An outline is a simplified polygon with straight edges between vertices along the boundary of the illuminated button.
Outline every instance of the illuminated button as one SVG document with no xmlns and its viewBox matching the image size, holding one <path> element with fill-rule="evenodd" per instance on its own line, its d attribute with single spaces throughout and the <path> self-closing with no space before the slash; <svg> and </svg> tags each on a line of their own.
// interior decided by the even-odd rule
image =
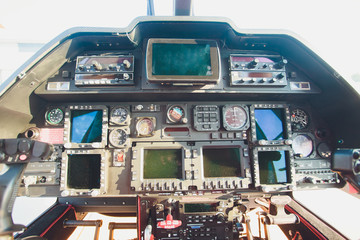
<svg viewBox="0 0 360 240">
<path fill-rule="evenodd" d="M 19 158 L 22 162 L 23 161 L 27 160 L 27 155 L 23 154 L 19 156 Z"/>
</svg>

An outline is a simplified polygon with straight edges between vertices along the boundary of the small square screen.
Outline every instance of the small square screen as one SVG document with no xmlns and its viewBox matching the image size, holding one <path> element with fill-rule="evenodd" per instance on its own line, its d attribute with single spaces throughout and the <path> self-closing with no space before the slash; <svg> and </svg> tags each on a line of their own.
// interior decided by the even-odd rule
<svg viewBox="0 0 360 240">
<path fill-rule="evenodd" d="M 71 127 L 70 138 L 72 143 L 87 143 L 102 142 L 102 122 L 103 114 L 102 110 L 72 110 L 71 113 Z"/>
<path fill-rule="evenodd" d="M 100 171 L 101 155 L 97 154 L 69 154 L 68 157 L 67 183 L 69 188 L 78 189 L 100 189 Z"/>
<path fill-rule="evenodd" d="M 168 178 L 172 178 L 181 179 L 182 177 L 182 149 L 144 149 L 144 179 Z"/>
<path fill-rule="evenodd" d="M 287 155 L 287 151 L 258 151 L 258 158 L 260 174 L 260 184 L 273 184 L 286 183 L 290 182 L 289 178 L 289 174 Z"/>
<path fill-rule="evenodd" d="M 203 148 L 203 153 L 204 177 L 208 178 L 209 177 L 242 177 L 241 171 L 240 156 L 239 148 Z"/>
<path fill-rule="evenodd" d="M 152 47 L 153 47 L 152 56 L 152 75 L 165 75 L 200 76 L 212 76 L 213 74 L 211 67 L 210 44 L 197 44 L 163 43 L 154 43 Z"/>
<path fill-rule="evenodd" d="M 284 125 L 284 109 L 280 108 L 277 108 L 273 109 L 255 109 L 254 111 L 255 115 L 256 129 L 256 134 L 257 140 L 280 140 L 285 138 Z"/>
</svg>

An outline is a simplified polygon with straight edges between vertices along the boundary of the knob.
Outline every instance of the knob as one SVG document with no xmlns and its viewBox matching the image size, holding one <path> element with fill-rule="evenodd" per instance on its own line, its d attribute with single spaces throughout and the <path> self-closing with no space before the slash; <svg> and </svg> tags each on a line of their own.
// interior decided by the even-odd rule
<svg viewBox="0 0 360 240">
<path fill-rule="evenodd" d="M 217 221 L 220 222 L 224 222 L 225 220 L 224 216 L 222 213 L 216 215 L 217 217 Z"/>
<path fill-rule="evenodd" d="M 84 66 L 85 65 L 79 65 L 78 68 L 81 72 L 82 71 L 85 69 Z"/>
<path fill-rule="evenodd" d="M 360 157 L 360 156 L 359 152 L 355 151 L 353 153 L 353 159 L 359 159 Z"/>
<path fill-rule="evenodd" d="M 123 62 L 125 68 L 128 69 L 131 67 L 131 64 L 129 60 L 125 59 Z"/>
<path fill-rule="evenodd" d="M 259 62 L 259 60 L 258 59 L 254 59 L 254 60 L 248 63 L 247 68 L 250 69 L 255 68 Z"/>
<path fill-rule="evenodd" d="M 259 83 L 265 83 L 266 82 L 266 78 L 261 78 L 259 81 Z"/>
<path fill-rule="evenodd" d="M 357 174 L 360 173 L 360 163 L 357 163 L 354 168 L 354 172 Z"/>
<path fill-rule="evenodd" d="M 130 77 L 128 73 L 124 73 L 123 76 L 124 80 L 126 80 L 126 81 L 130 79 Z"/>
<path fill-rule="evenodd" d="M 280 69 L 284 67 L 288 62 L 286 59 L 283 59 L 281 60 L 274 65 L 275 70 L 276 69 Z"/>
<path fill-rule="evenodd" d="M 272 78 L 269 82 L 272 83 L 274 83 L 278 80 L 276 78 Z"/>
<path fill-rule="evenodd" d="M 109 70 L 114 70 L 116 67 L 112 64 L 111 63 L 108 67 Z"/>
<path fill-rule="evenodd" d="M 284 78 L 284 75 L 281 73 L 277 75 L 276 78 L 280 80 L 280 79 Z"/>
<path fill-rule="evenodd" d="M 251 83 L 255 83 L 256 78 L 255 80 L 255 78 L 251 78 L 251 80 L 250 78 L 248 82 Z"/>
<path fill-rule="evenodd" d="M 95 69 L 99 71 L 103 69 L 102 65 L 98 62 L 97 61 L 93 61 L 92 64 Z"/>
</svg>

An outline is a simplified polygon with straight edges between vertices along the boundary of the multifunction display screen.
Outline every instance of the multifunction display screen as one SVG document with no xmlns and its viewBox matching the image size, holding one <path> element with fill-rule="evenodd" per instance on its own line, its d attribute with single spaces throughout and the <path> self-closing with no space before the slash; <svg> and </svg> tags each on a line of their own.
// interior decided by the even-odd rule
<svg viewBox="0 0 360 240">
<path fill-rule="evenodd" d="M 280 140 L 285 138 L 284 125 L 284 109 L 280 108 L 276 108 L 272 109 L 255 109 L 254 111 L 255 115 L 256 129 L 256 136 L 257 140 Z"/>
<path fill-rule="evenodd" d="M 71 129 L 70 138 L 72 143 L 87 143 L 102 142 L 102 126 L 103 110 L 72 110 L 71 113 Z"/>
<path fill-rule="evenodd" d="M 260 176 L 260 184 L 275 184 L 288 183 L 290 182 L 289 175 L 289 169 L 287 156 L 288 152 L 286 151 L 258 151 L 258 157 Z"/>
<path fill-rule="evenodd" d="M 241 172 L 240 155 L 239 148 L 203 148 L 203 154 L 204 176 L 205 178 L 214 177 L 241 177 Z"/>
<path fill-rule="evenodd" d="M 168 178 L 182 179 L 182 149 L 145 149 L 144 152 L 144 176 L 143 174 L 144 179 Z"/>
<path fill-rule="evenodd" d="M 100 176 L 101 154 L 68 154 L 67 185 L 69 188 L 78 189 L 100 189 Z"/>
<path fill-rule="evenodd" d="M 213 75 L 211 64 L 210 51 L 210 44 L 201 44 L 159 43 L 153 43 L 152 64 L 152 75 L 174 75 L 197 76 L 209 76 Z"/>
</svg>

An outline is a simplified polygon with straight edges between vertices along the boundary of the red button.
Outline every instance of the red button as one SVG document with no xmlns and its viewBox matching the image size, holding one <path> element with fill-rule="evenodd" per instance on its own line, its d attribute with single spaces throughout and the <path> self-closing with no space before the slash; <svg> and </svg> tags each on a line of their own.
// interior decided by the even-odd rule
<svg viewBox="0 0 360 240">
<path fill-rule="evenodd" d="M 27 155 L 23 154 L 19 156 L 19 158 L 22 162 L 23 161 L 27 160 Z"/>
</svg>

